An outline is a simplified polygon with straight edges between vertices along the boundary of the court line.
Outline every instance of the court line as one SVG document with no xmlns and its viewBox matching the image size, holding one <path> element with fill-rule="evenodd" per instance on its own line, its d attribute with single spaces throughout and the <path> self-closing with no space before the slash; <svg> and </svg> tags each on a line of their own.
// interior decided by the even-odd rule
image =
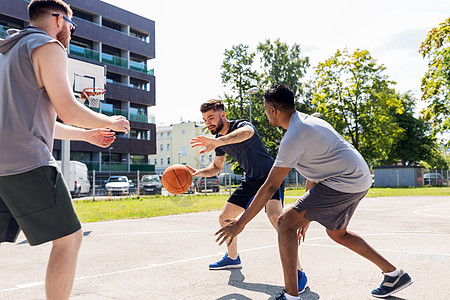
<svg viewBox="0 0 450 300">
<path fill-rule="evenodd" d="M 450 215 L 439 215 L 435 214 L 423 213 L 425 211 L 435 210 L 439 210 L 438 208 L 434 208 L 432 209 L 428 209 L 416 210 L 412 212 L 415 214 L 427 216 L 435 217 L 450 218 Z"/>
<path fill-rule="evenodd" d="M 217 257 L 217 253 L 214 254 L 195 257 L 179 260 L 158 264 L 150 264 L 146 266 L 98 274 L 88 276 L 76 277 L 75 281 L 97 278 L 145 270 L 193 261 L 200 260 L 207 258 Z M 450 257 L 450 253 L 428 253 L 424 252 L 410 251 L 387 249 L 376 249 L 377 251 L 394 252 L 407 254 L 435 256 L 446 256 Z M 46 282 L 40 281 L 35 282 L 20 284 L 15 287 L 0 290 L 0 293 L 5 292 L 24 289 L 34 287 L 43 286 Z M 305 241 L 301 246 L 336 248 L 346 248 L 340 245 L 333 245 L 311 244 L 309 242 L 329 238 L 326 236 L 321 237 L 310 238 Z M 241 253 L 255 251 L 277 247 L 278 247 L 278 244 L 270 245 L 252 248 L 240 250 Z M 363 234 L 367 236 L 372 235 L 376 236 L 381 235 L 397 235 L 394 233 L 387 234 Z M 410 232 L 413 234 L 428 234 L 425 232 L 416 233 L 414 232 Z"/>
</svg>

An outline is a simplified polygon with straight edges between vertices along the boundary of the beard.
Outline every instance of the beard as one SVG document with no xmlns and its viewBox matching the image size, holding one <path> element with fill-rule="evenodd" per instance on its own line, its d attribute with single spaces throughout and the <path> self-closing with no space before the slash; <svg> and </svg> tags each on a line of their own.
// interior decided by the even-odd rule
<svg viewBox="0 0 450 300">
<path fill-rule="evenodd" d="M 210 132 L 215 135 L 216 134 L 218 133 L 223 129 L 224 123 L 221 117 L 220 120 L 218 124 L 213 128 L 210 128 Z"/>
<path fill-rule="evenodd" d="M 70 35 L 64 28 L 59 32 L 57 34 L 56 39 L 67 49 L 70 39 Z"/>
</svg>

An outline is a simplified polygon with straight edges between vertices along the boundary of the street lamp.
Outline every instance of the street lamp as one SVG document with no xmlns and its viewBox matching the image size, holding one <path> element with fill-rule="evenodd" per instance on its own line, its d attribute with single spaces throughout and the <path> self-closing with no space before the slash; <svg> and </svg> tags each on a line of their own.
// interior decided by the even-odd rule
<svg viewBox="0 0 450 300">
<path fill-rule="evenodd" d="M 252 108 L 251 95 L 258 93 L 259 89 L 255 87 L 248 89 L 246 92 L 247 95 L 249 95 L 250 107 L 249 111 L 250 123 L 252 122 Z"/>
<path fill-rule="evenodd" d="M 109 147 L 108 149 L 109 153 L 109 177 L 111 177 L 111 150 L 113 150 L 113 147 Z"/>
</svg>

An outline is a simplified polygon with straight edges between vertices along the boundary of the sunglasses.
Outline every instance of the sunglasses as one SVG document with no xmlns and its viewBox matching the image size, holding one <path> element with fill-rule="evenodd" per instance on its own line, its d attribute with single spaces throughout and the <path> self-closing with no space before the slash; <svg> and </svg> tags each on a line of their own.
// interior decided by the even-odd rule
<svg viewBox="0 0 450 300">
<path fill-rule="evenodd" d="M 63 19 L 69 23 L 71 24 L 70 33 L 71 31 L 71 37 L 72 37 L 74 33 L 77 28 L 77 25 L 72 21 L 68 18 L 66 16 L 62 15 Z M 61 14 L 55 14 L 57 13 L 51 15 L 55 17 L 61 16 L 59 15 Z"/>
</svg>

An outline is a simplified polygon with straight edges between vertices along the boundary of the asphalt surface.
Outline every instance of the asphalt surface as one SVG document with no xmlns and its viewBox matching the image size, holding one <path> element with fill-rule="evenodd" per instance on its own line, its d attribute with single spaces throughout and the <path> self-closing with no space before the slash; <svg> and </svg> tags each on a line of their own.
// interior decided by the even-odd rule
<svg viewBox="0 0 450 300">
<path fill-rule="evenodd" d="M 85 235 L 80 254 L 72 298 L 77 300 L 130 299 L 218 299 L 222 300 L 271 299 L 283 288 L 282 271 L 278 251 L 276 233 L 269 223 L 264 213 L 260 213 L 245 229 L 238 241 L 243 268 L 239 270 L 209 271 L 207 265 L 222 257 L 226 249 L 215 244 L 214 232 L 218 229 L 218 212 L 212 212 L 134 220 L 92 223 L 83 224 Z M 398 267 L 406 270 L 415 281 L 412 285 L 388 299 L 450 299 L 450 197 L 365 198 L 358 208 L 348 228 L 361 235 L 376 249 Z M 374 299 L 369 292 L 380 285 L 383 277 L 378 268 L 359 256 L 336 244 L 327 237 L 324 229 L 318 223 L 312 223 L 300 252 L 304 269 L 308 277 L 308 287 L 301 299 Z M 1 244 L 0 269 L 0 299 L 45 299 L 44 284 L 45 270 L 51 243 L 31 248 L 21 234 L 16 244 Z"/>
</svg>

